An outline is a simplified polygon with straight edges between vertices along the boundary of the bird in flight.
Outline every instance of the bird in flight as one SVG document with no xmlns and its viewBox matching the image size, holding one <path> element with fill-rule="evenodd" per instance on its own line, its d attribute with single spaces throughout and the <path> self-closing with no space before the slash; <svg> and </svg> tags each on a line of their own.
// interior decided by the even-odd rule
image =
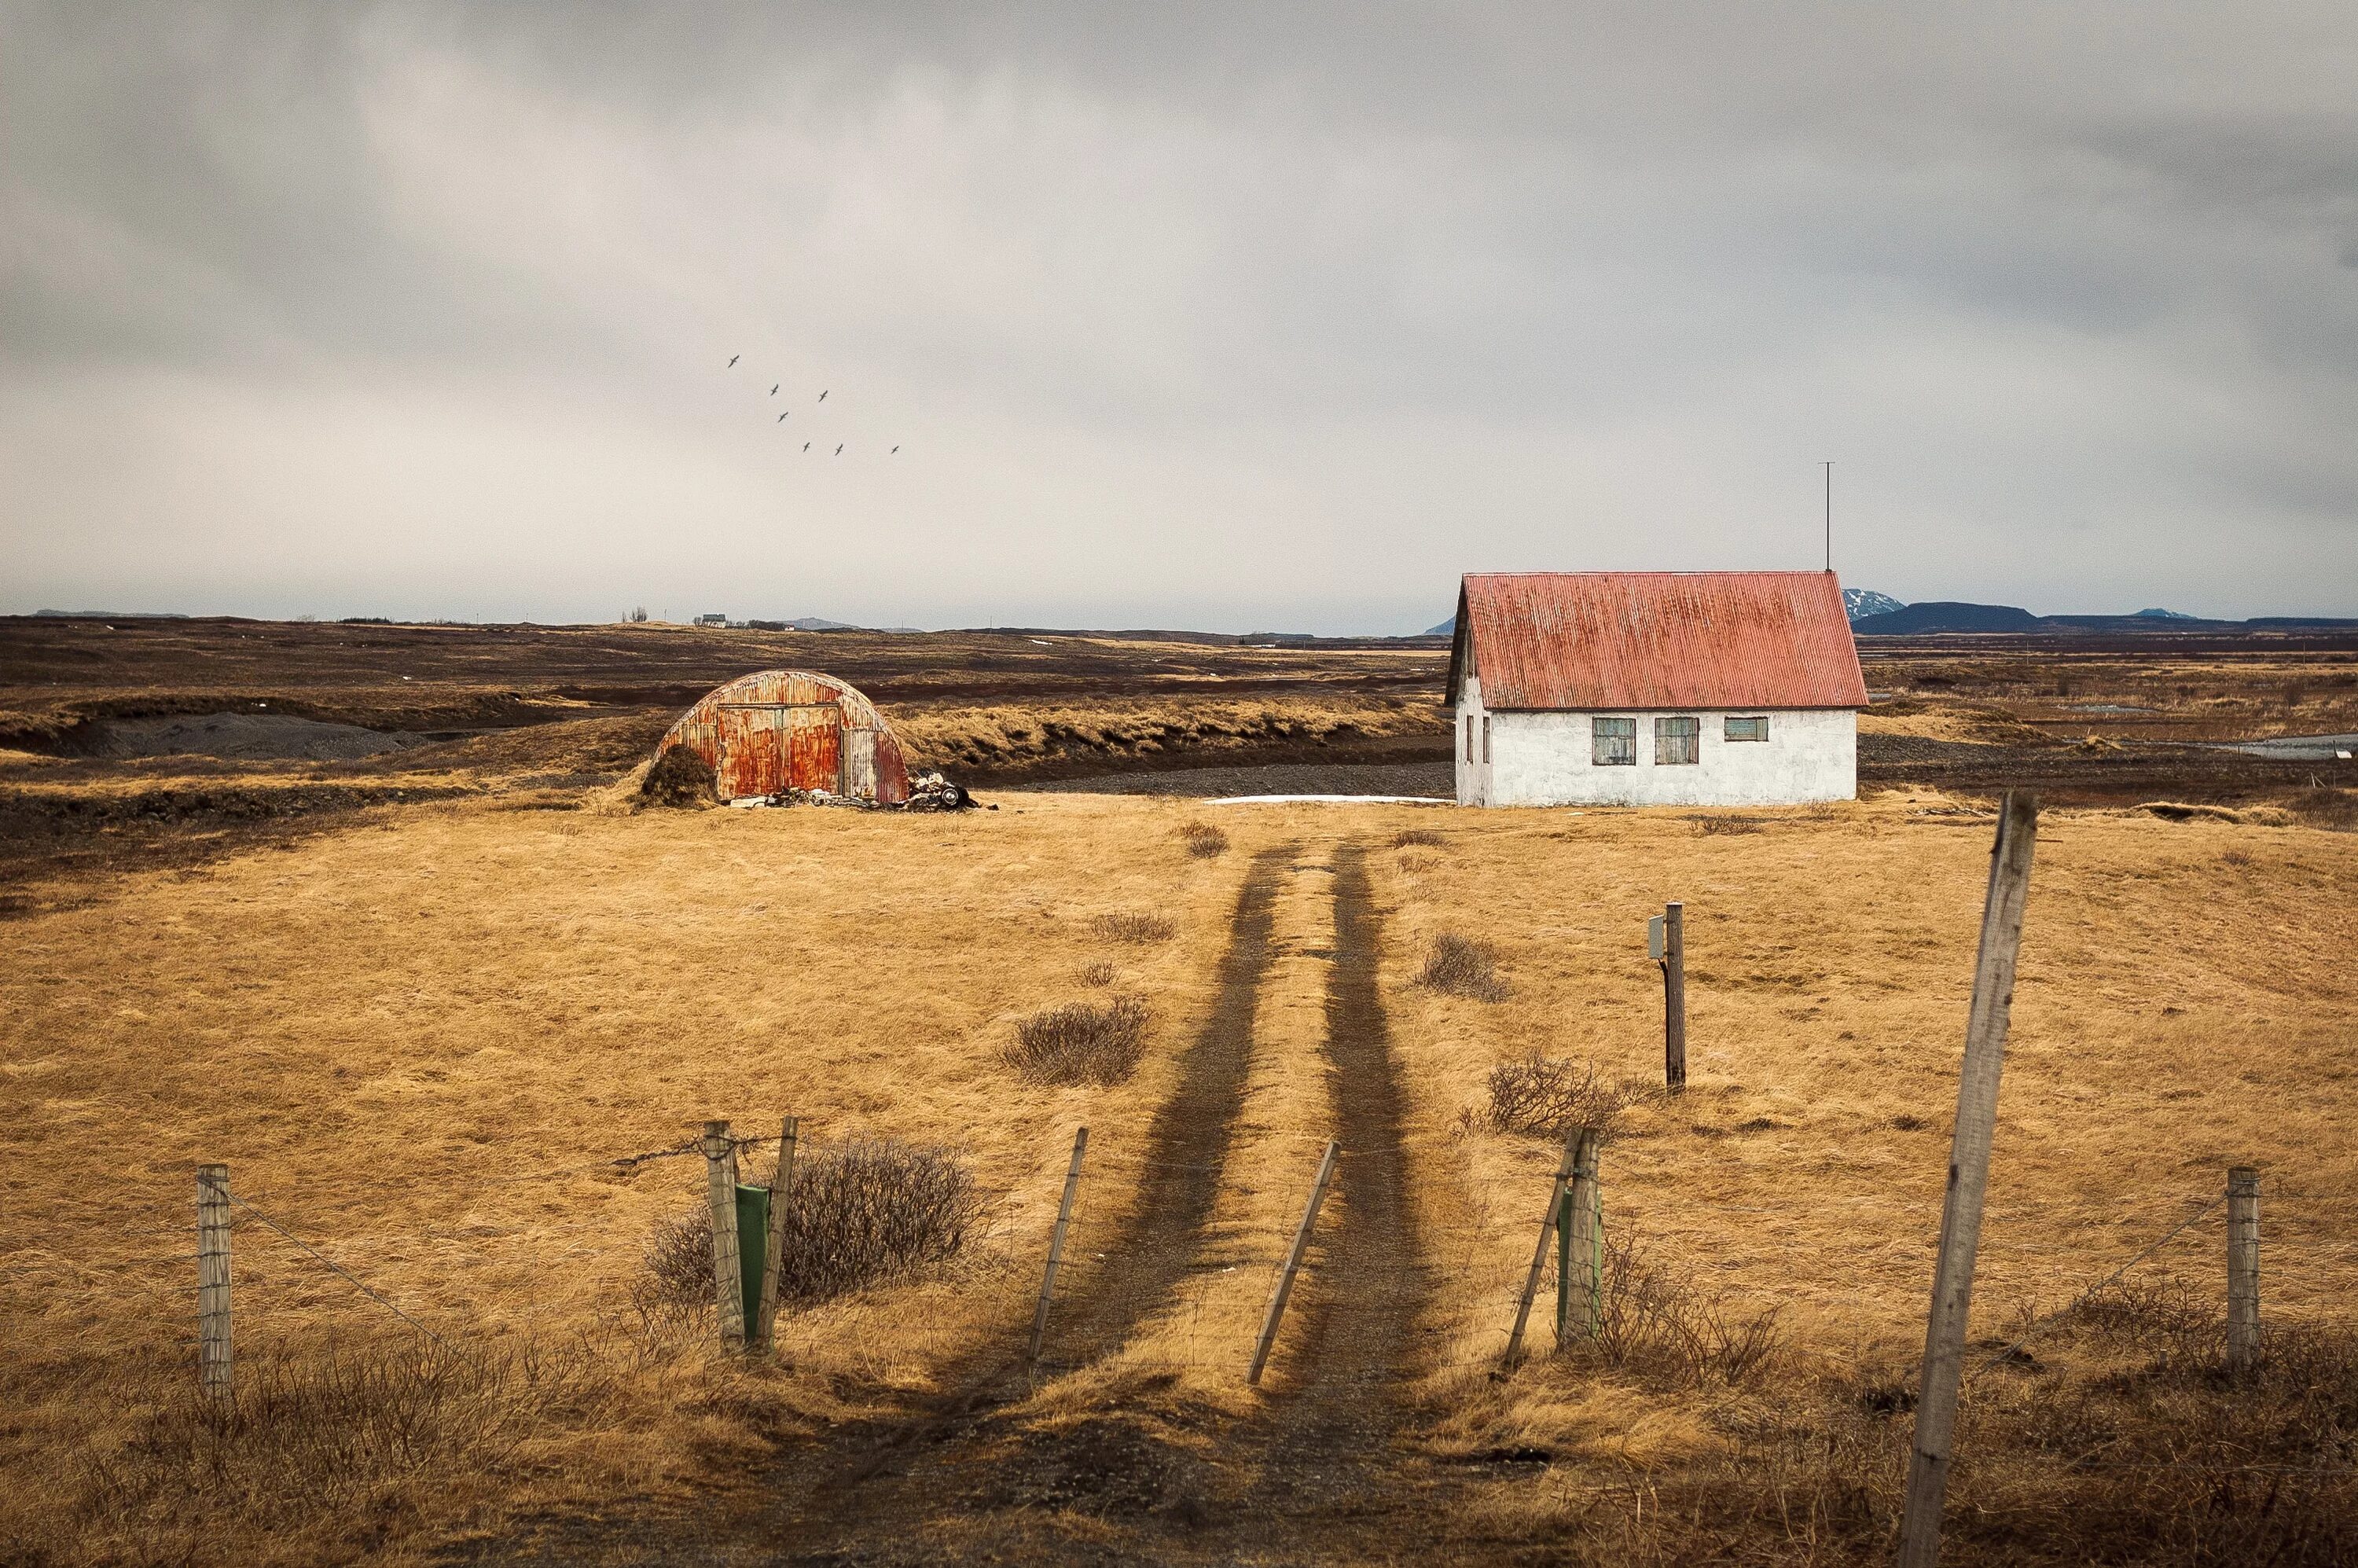
<svg viewBox="0 0 2358 1568">
<path fill-rule="evenodd" d="M 899 449 L 899 446 L 896 443 L 891 449 L 892 453 L 896 454 Z"/>
<path fill-rule="evenodd" d="M 733 368 L 734 364 L 738 362 L 741 355 L 733 355 L 729 362 L 729 368 Z"/>
<path fill-rule="evenodd" d="M 773 384 L 770 395 L 775 396 L 779 389 L 780 384 Z"/>
<path fill-rule="evenodd" d="M 827 395 L 827 391 L 823 390 L 819 396 L 818 401 L 823 402 Z"/>
<path fill-rule="evenodd" d="M 803 445 L 803 451 L 806 453 L 809 449 L 811 443 L 806 440 Z"/>
<path fill-rule="evenodd" d="M 844 449 L 840 443 L 835 450 L 835 455 L 839 455 Z"/>
<path fill-rule="evenodd" d="M 777 422 L 783 422 L 788 416 L 786 412 L 782 412 L 778 417 Z"/>
</svg>

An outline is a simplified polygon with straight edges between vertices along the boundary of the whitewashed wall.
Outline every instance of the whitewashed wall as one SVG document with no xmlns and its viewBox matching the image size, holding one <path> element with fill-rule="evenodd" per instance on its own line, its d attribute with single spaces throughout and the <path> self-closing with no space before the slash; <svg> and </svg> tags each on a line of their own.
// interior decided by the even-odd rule
<svg viewBox="0 0 2358 1568">
<path fill-rule="evenodd" d="M 1701 721 L 1699 763 L 1658 767 L 1654 761 L 1653 719 L 1666 713 L 1613 714 L 1636 719 L 1636 766 L 1594 765 L 1590 714 L 1565 712 L 1490 712 L 1482 706 L 1477 678 L 1466 680 L 1454 734 L 1458 803 L 1472 806 L 1618 805 L 1760 806 L 1852 799 L 1856 793 L 1856 716 L 1850 709 L 1768 710 L 1769 739 L 1765 741 L 1727 741 L 1722 721 L 1730 713 L 1749 717 L 1762 709 L 1676 710 Z M 1489 759 L 1484 762 L 1480 740 L 1483 719 L 1490 719 Z M 1474 759 L 1467 760 L 1466 720 L 1473 719 Z"/>
</svg>

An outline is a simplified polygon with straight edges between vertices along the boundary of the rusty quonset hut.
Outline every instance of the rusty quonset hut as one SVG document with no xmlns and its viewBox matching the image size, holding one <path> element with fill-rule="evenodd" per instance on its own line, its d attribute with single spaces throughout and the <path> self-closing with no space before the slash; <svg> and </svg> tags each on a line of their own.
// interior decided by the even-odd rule
<svg viewBox="0 0 2358 1568">
<path fill-rule="evenodd" d="M 826 792 L 896 806 L 908 800 L 907 771 L 900 743 L 868 698 L 842 680 L 806 671 L 769 670 L 741 676 L 708 694 L 673 724 L 656 755 L 683 745 L 699 754 L 713 769 L 719 797 L 724 801 L 776 795 L 789 788 Z"/>
</svg>

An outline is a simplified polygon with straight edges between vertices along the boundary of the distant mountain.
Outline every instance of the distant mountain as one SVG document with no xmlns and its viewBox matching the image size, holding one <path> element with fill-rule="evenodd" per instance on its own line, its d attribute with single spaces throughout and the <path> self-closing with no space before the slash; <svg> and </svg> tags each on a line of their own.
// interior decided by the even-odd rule
<svg viewBox="0 0 2358 1568">
<path fill-rule="evenodd" d="M 2039 631 L 2043 628 L 2040 619 L 2022 608 L 1954 601 L 1928 601 L 1886 611 L 1852 617 L 1852 628 L 1856 634 L 1908 635 L 1938 633 L 1990 633 Z"/>
<path fill-rule="evenodd" d="M 2135 619 L 2185 621 L 2194 621 L 2201 618 L 2181 612 L 2161 608 L 2148 608 L 2135 612 Z"/>
<path fill-rule="evenodd" d="M 1441 623 L 1430 629 L 1422 634 L 1439 636 L 1454 636 L 1455 631 L 1455 614 Z"/>
<path fill-rule="evenodd" d="M 1866 616 L 1894 612 L 1907 608 L 1904 602 L 1879 591 L 1853 588 L 1843 590 L 1847 619 L 1855 624 Z"/>
</svg>

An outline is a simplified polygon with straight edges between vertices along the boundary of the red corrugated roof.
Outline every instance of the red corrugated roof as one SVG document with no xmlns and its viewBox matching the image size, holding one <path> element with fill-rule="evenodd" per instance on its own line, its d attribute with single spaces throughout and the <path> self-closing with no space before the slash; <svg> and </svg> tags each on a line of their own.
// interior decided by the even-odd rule
<svg viewBox="0 0 2358 1568">
<path fill-rule="evenodd" d="M 1447 693 L 1455 704 L 1470 652 L 1486 707 L 1502 709 L 1864 708 L 1867 698 L 1837 579 L 1829 572 L 1588 572 L 1466 575 L 1463 578 Z"/>
</svg>

